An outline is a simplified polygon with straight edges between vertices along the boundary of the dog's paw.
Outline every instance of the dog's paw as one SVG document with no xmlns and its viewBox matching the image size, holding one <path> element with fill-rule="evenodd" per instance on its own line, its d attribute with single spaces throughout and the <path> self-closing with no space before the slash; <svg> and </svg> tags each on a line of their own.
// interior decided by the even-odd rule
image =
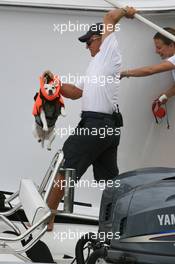
<svg viewBox="0 0 175 264">
<path fill-rule="evenodd" d="M 64 107 L 61 107 L 61 114 L 64 118 L 66 116 L 66 112 Z"/>
<path fill-rule="evenodd" d="M 48 128 L 49 127 L 45 126 L 43 127 L 43 131 L 48 132 Z"/>
</svg>

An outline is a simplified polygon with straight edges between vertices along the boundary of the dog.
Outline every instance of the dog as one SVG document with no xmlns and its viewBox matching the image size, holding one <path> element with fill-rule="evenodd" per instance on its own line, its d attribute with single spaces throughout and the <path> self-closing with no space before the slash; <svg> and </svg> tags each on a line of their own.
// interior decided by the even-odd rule
<svg viewBox="0 0 175 264">
<path fill-rule="evenodd" d="M 41 77 L 40 78 L 40 89 L 38 93 L 34 96 L 35 104 L 34 102 L 33 110 L 32 114 L 34 115 L 35 119 L 33 131 L 33 134 L 39 143 L 41 143 L 42 147 L 44 147 L 44 140 L 48 140 L 47 150 L 51 151 L 51 145 L 54 140 L 56 136 L 55 126 L 57 119 L 61 114 L 65 117 L 64 108 L 64 102 L 60 93 L 61 84 L 59 79 L 57 75 L 53 75 L 50 71 L 45 71 Z"/>
</svg>

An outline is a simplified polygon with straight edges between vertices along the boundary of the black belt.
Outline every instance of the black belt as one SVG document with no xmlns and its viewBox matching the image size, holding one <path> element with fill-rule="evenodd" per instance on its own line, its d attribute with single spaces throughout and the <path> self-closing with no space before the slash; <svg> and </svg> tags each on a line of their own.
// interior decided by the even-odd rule
<svg viewBox="0 0 175 264">
<path fill-rule="evenodd" d="M 113 112 L 113 114 L 102 113 L 96 112 L 87 111 L 83 111 L 81 115 L 82 120 L 83 119 L 86 118 L 103 119 L 109 119 L 115 122 L 116 127 L 123 127 L 123 121 L 122 114 L 119 112 Z"/>
<path fill-rule="evenodd" d="M 103 119 L 105 118 L 114 119 L 114 115 L 112 114 L 103 113 L 97 112 L 87 111 L 83 111 L 81 114 L 81 118 L 90 118 Z"/>
</svg>

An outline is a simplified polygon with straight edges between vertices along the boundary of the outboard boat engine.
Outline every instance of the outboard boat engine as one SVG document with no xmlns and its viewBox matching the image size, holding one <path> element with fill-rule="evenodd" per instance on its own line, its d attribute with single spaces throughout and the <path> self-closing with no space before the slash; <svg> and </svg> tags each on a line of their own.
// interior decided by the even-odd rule
<svg viewBox="0 0 175 264">
<path fill-rule="evenodd" d="M 175 262 L 175 169 L 171 168 L 148 168 L 127 172 L 119 175 L 117 179 L 120 180 L 120 187 L 116 188 L 114 183 L 113 187 L 106 187 L 102 196 L 99 220 L 99 227 L 98 238 L 95 242 L 101 247 L 96 247 L 88 258 L 88 264 L 94 264 L 101 259 L 108 263 L 143 264 L 169 264 Z M 103 242 L 101 239 L 103 236 Z"/>
</svg>

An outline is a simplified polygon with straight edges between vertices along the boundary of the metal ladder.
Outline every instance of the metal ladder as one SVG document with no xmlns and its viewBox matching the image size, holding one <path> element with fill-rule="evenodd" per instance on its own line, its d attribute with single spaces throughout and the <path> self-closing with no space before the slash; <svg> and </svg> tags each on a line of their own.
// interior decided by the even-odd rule
<svg viewBox="0 0 175 264">
<path fill-rule="evenodd" d="M 64 172 L 66 185 L 64 189 L 64 207 L 63 212 L 66 213 L 73 213 L 74 197 L 74 187 L 69 186 L 69 184 L 67 184 L 71 181 L 68 179 L 75 180 L 75 169 L 70 168 L 62 169 L 63 161 L 64 163 L 64 158 L 63 151 L 61 150 L 59 150 L 54 156 L 44 177 L 39 187 L 39 193 L 41 193 L 44 199 L 44 201 L 47 201 L 48 196 L 51 190 L 54 183 L 55 175 L 56 177 L 57 172 Z"/>
<path fill-rule="evenodd" d="M 41 194 L 45 202 L 47 202 L 47 199 L 54 183 L 55 175 L 56 177 L 57 172 L 61 171 L 64 172 L 65 176 L 65 181 L 69 183 L 69 179 L 75 180 L 75 169 L 70 168 L 62 169 L 63 161 L 64 163 L 64 157 L 63 152 L 64 151 L 60 150 L 58 151 L 57 151 L 52 160 L 40 185 L 38 188 L 39 193 Z M 64 213 L 69 214 L 73 213 L 74 199 L 74 187 L 70 187 L 67 183 L 64 189 L 65 194 L 64 195 L 64 207 L 63 211 L 60 212 Z M 9 203 L 13 200 L 19 195 L 19 191 L 15 192 L 17 193 L 14 193 L 7 198 L 6 197 L 5 203 Z M 15 207 L 14 210 L 15 212 Z"/>
</svg>

